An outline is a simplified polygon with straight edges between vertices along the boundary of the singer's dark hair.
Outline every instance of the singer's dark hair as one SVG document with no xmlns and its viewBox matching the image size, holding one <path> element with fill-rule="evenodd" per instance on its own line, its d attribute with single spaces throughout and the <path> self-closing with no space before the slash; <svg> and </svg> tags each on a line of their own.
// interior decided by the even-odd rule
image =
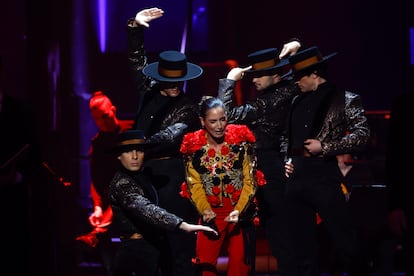
<svg viewBox="0 0 414 276">
<path fill-rule="evenodd" d="M 218 98 L 216 98 L 212 96 L 203 96 L 200 102 L 199 103 L 199 116 L 203 118 L 206 118 L 206 113 L 211 109 L 217 107 L 222 107 L 224 111 L 226 110 L 225 107 L 224 103 Z"/>
</svg>

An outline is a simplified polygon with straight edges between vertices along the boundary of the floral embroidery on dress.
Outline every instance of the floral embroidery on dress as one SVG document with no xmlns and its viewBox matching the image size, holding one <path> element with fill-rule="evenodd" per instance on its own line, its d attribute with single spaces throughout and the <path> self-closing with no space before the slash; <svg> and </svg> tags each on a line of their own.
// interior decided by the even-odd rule
<svg viewBox="0 0 414 276">
<path fill-rule="evenodd" d="M 208 202 L 213 206 L 220 206 L 222 196 L 227 197 L 234 203 L 238 202 L 243 186 L 243 179 L 242 175 L 243 157 L 246 150 L 254 150 L 246 146 L 246 142 L 251 143 L 255 143 L 255 138 L 252 132 L 244 125 L 234 125 L 232 124 L 227 126 L 223 145 L 219 154 L 214 149 L 210 148 L 207 142 L 206 133 L 203 129 L 185 135 L 182 142 L 180 151 L 185 155 L 188 161 L 189 156 L 192 156 L 191 161 L 195 170 L 200 173 L 205 187 Z M 266 183 L 263 173 L 255 168 L 255 179 L 258 186 L 264 186 Z M 180 195 L 186 198 L 190 198 L 190 193 L 186 182 L 182 182 Z"/>
</svg>

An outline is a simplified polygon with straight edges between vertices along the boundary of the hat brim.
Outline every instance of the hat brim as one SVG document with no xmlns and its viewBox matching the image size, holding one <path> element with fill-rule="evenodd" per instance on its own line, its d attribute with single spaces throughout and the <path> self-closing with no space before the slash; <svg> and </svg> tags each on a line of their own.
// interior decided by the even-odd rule
<svg viewBox="0 0 414 276">
<path fill-rule="evenodd" d="M 321 64 L 326 62 L 329 59 L 338 54 L 335 52 L 323 57 L 320 61 L 311 65 L 304 67 L 299 70 L 293 71 L 292 69 L 287 73 L 280 78 L 290 78 L 290 77 L 294 78 L 296 74 L 297 75 L 301 75 L 299 74 L 301 73 L 312 68 L 316 67 Z"/>
<path fill-rule="evenodd" d="M 199 66 L 195 64 L 187 62 L 187 72 L 185 76 L 175 78 L 173 77 L 165 77 L 159 74 L 158 71 L 159 62 L 155 62 L 145 66 L 142 71 L 143 74 L 150 77 L 154 78 L 156 80 L 166 82 L 173 82 L 184 81 L 194 79 L 198 77 L 203 73 L 203 69 Z"/>
<path fill-rule="evenodd" d="M 290 70 L 288 72 L 280 77 L 282 79 L 291 79 L 293 74 L 293 72 L 294 71 Z"/>
<path fill-rule="evenodd" d="M 159 143 L 140 143 L 138 144 L 119 145 L 118 145 L 109 150 L 109 153 L 118 154 L 120 154 L 124 152 L 133 151 L 131 150 L 145 151 L 145 150 L 155 146 Z"/>
<path fill-rule="evenodd" d="M 258 70 L 250 69 L 245 72 L 249 73 L 260 73 L 274 70 L 280 68 L 289 64 L 289 62 L 287 58 L 283 58 L 280 62 L 275 65 L 271 67 L 263 68 Z"/>
</svg>

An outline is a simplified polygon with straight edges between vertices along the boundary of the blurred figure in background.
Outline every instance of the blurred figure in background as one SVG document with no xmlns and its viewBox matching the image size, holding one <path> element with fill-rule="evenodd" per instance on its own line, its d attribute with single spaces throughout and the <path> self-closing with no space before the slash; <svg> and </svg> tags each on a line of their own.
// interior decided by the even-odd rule
<svg viewBox="0 0 414 276">
<path fill-rule="evenodd" d="M 389 225 L 393 237 L 401 247 L 402 264 L 406 270 L 408 276 L 414 275 L 413 266 L 410 262 L 413 254 L 413 220 L 412 187 L 410 179 L 412 178 L 413 161 L 409 159 L 414 156 L 414 149 L 412 145 L 412 137 L 407 132 L 407 130 L 414 120 L 414 115 L 412 105 L 414 101 L 414 91 L 409 91 L 395 99 L 392 106 L 387 145 L 386 168 L 386 184 L 389 196 L 389 206 L 390 210 L 389 219 Z"/>
<path fill-rule="evenodd" d="M 116 114 L 116 108 L 112 103 L 109 97 L 101 91 L 95 91 L 89 101 L 91 115 L 98 129 L 98 131 L 92 139 L 89 151 L 90 169 L 91 182 L 90 189 L 91 197 L 93 205 L 93 211 L 89 218 L 89 222 L 93 229 L 90 233 L 77 237 L 77 240 L 84 242 L 89 245 L 96 248 L 99 252 L 106 272 L 110 275 L 112 258 L 111 239 L 110 231 L 108 229 L 112 221 L 112 210 L 110 205 L 108 196 L 109 184 L 118 168 L 119 163 L 115 155 L 108 152 L 115 144 L 117 135 L 127 129 L 127 125 L 121 123 Z"/>
</svg>

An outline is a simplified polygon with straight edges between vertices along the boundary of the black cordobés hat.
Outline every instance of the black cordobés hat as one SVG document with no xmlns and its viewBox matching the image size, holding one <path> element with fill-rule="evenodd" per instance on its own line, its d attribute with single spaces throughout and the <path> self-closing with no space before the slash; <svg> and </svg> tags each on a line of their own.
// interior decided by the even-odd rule
<svg viewBox="0 0 414 276">
<path fill-rule="evenodd" d="M 143 74 L 151 77 L 159 81 L 168 82 L 176 82 L 190 80 L 199 77 L 203 73 L 203 69 L 199 66 L 195 64 L 188 62 L 186 55 L 180 52 L 172 50 L 167 50 L 169 51 L 164 51 L 159 54 L 159 61 L 149 64 L 143 68 Z"/>
</svg>

